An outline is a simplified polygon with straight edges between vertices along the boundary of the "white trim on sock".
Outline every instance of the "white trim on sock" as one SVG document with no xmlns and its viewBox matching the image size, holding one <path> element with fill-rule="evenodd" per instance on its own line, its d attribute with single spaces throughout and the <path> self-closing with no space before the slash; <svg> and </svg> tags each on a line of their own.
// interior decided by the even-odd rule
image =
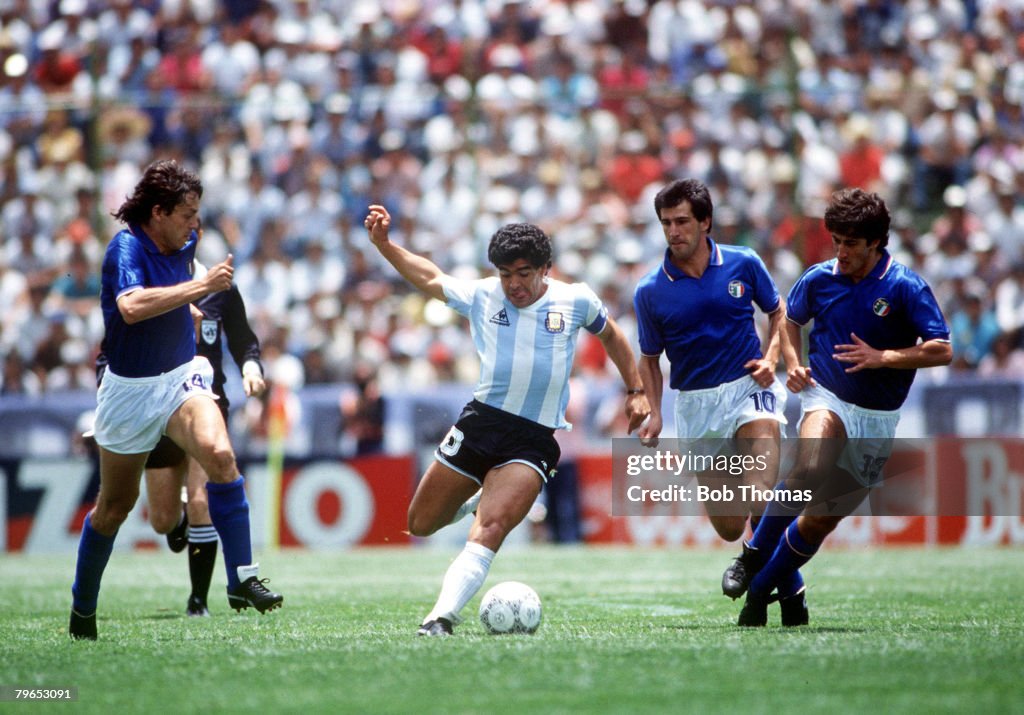
<svg viewBox="0 0 1024 715">
<path fill-rule="evenodd" d="M 198 526 L 194 526 L 190 525 L 187 529 L 187 538 L 190 543 L 209 543 L 218 541 L 218 536 L 216 530 L 212 525 Z"/>
</svg>

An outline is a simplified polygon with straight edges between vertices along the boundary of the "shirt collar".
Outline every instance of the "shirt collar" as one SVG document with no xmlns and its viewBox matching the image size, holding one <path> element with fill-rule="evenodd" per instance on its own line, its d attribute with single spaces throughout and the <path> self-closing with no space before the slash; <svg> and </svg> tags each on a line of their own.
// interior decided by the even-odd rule
<svg viewBox="0 0 1024 715">
<path fill-rule="evenodd" d="M 671 282 L 682 278 L 690 277 L 685 274 L 672 262 L 670 250 L 666 248 L 663 263 L 661 268 Z M 720 248 L 709 235 L 706 239 L 709 245 L 710 255 L 709 266 L 721 266 L 724 262 L 724 257 Z"/>
<path fill-rule="evenodd" d="M 148 253 L 159 255 L 163 255 L 160 250 L 139 224 L 129 224 L 129 231 L 140 243 Z M 197 239 L 197 234 L 193 231 L 188 242 L 175 254 L 180 253 L 188 249 Z"/>
<path fill-rule="evenodd" d="M 884 247 L 881 251 L 879 260 L 865 279 L 869 279 L 880 280 L 885 277 L 894 262 L 893 258 Z M 832 272 L 836 277 L 841 275 L 838 268 L 838 260 L 833 259 L 833 265 Z"/>
</svg>

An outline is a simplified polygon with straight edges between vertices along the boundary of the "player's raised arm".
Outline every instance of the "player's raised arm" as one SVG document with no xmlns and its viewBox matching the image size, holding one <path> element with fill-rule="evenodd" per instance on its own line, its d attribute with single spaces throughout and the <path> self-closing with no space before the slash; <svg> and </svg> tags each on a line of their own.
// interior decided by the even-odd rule
<svg viewBox="0 0 1024 715">
<path fill-rule="evenodd" d="M 171 286 L 161 286 L 140 288 L 124 294 L 117 300 L 117 306 L 126 324 L 132 324 L 158 316 L 181 306 L 192 303 L 209 294 L 230 289 L 233 277 L 233 257 L 230 253 L 224 261 L 211 268 L 203 278 L 184 282 Z"/>
<path fill-rule="evenodd" d="M 613 319 L 609 317 L 604 328 L 598 335 L 609 357 L 618 370 L 625 384 L 627 393 L 625 409 L 628 420 L 628 433 L 638 428 L 651 412 L 650 406 L 634 359 L 634 355 L 627 339 Z"/>
<path fill-rule="evenodd" d="M 391 221 L 389 212 L 382 205 L 371 205 L 367 216 L 364 221 L 370 240 L 385 259 L 411 284 L 426 295 L 441 301 L 446 301 L 441 281 L 445 275 L 440 268 L 430 261 L 390 241 L 388 233 Z"/>
</svg>

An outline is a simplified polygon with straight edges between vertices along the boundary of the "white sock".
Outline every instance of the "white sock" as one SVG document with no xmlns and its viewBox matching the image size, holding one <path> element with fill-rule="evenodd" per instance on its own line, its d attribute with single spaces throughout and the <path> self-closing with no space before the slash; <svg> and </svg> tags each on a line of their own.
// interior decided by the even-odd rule
<svg viewBox="0 0 1024 715">
<path fill-rule="evenodd" d="M 450 523 L 454 524 L 458 522 L 468 515 L 476 510 L 480 501 L 482 493 L 482 489 L 479 490 L 458 508 Z"/>
<path fill-rule="evenodd" d="M 459 612 L 481 587 L 485 580 L 495 553 L 487 547 L 468 541 L 464 549 L 451 564 L 444 577 L 440 594 L 436 603 L 424 622 L 443 617 L 455 624 L 461 622 Z"/>
</svg>

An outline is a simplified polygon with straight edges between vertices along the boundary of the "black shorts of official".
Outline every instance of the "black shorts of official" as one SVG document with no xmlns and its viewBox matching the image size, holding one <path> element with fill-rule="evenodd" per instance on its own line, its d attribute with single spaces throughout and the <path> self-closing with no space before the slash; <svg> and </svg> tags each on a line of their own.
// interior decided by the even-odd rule
<svg viewBox="0 0 1024 715">
<path fill-rule="evenodd" d="M 554 475 L 560 456 L 560 449 L 554 437 L 554 430 L 532 421 L 473 400 L 465 406 L 458 420 L 435 451 L 436 460 L 481 484 L 489 471 L 496 467 L 515 462 L 523 463 L 534 469 L 545 482 Z"/>
<path fill-rule="evenodd" d="M 185 451 L 167 435 L 163 435 L 158 443 L 149 454 L 145 465 L 145 469 L 154 469 L 174 467 L 183 463 L 186 457 Z M 227 398 L 221 395 L 216 402 L 227 425 Z"/>
</svg>

